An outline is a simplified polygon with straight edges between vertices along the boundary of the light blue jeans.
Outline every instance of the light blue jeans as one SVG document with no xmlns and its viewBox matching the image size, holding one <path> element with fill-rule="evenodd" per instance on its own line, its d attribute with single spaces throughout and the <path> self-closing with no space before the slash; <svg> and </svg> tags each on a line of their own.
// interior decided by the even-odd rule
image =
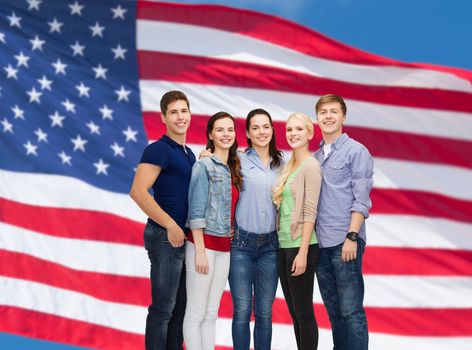
<svg viewBox="0 0 472 350">
<path fill-rule="evenodd" d="M 233 314 L 232 329 L 233 346 L 235 350 L 248 350 L 250 346 L 250 329 L 249 325 L 252 311 L 254 307 L 255 322 L 254 337 L 254 350 L 270 350 L 272 334 L 272 307 L 275 297 L 278 279 L 277 268 L 278 246 L 278 239 L 276 231 L 265 234 L 260 234 L 248 232 L 237 228 L 231 247 L 231 258 L 229 280 L 234 310 Z"/>
</svg>

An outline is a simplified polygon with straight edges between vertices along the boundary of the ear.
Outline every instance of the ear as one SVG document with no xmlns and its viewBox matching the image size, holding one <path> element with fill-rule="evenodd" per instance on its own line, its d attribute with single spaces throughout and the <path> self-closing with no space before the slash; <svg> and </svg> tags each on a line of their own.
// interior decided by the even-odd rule
<svg viewBox="0 0 472 350">
<path fill-rule="evenodd" d="M 161 113 L 161 119 L 163 123 L 167 123 L 166 122 L 165 114 Z"/>
<path fill-rule="evenodd" d="M 249 140 L 249 137 L 250 139 L 248 131 L 246 131 L 246 136 Z"/>
</svg>

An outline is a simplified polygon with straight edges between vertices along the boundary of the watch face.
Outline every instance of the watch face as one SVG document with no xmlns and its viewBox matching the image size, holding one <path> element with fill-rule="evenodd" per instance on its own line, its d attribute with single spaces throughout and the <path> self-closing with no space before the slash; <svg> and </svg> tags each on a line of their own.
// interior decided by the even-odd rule
<svg viewBox="0 0 472 350">
<path fill-rule="evenodd" d="M 353 241 L 356 241 L 358 237 L 358 233 L 354 232 L 350 232 L 347 234 L 347 238 Z"/>
</svg>

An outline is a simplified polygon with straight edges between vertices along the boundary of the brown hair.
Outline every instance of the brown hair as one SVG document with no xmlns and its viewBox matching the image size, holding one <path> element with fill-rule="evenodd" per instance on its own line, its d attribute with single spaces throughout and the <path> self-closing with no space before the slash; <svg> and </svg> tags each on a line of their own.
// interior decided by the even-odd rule
<svg viewBox="0 0 472 350">
<path fill-rule="evenodd" d="M 228 166 L 230 170 L 231 174 L 231 179 L 233 184 L 240 189 L 243 181 L 242 177 L 240 173 L 240 162 L 239 158 L 237 154 L 238 144 L 236 138 L 229 150 L 228 161 Z M 206 149 L 209 149 L 213 153 L 215 149 L 214 143 L 209 136 L 213 130 L 215 122 L 220 119 L 227 118 L 231 119 L 235 126 L 235 121 L 233 117 L 229 113 L 221 111 L 211 116 L 208 122 L 207 127 L 206 133 L 207 141 Z"/>
<path fill-rule="evenodd" d="M 169 91 L 164 94 L 161 99 L 160 104 L 160 108 L 163 116 L 165 116 L 169 104 L 176 101 L 181 100 L 185 101 L 189 110 L 190 110 L 190 105 L 189 101 L 187 97 L 183 92 L 174 90 L 173 91 Z"/>
<path fill-rule="evenodd" d="M 317 102 L 316 101 L 315 110 L 317 115 L 319 111 L 319 110 L 323 104 L 334 102 L 338 102 L 341 106 L 341 110 L 345 116 L 347 112 L 347 107 L 345 102 L 344 101 L 340 96 L 333 94 L 327 94 L 322 96 L 321 96 Z"/>
<path fill-rule="evenodd" d="M 270 168 L 277 168 L 280 166 L 283 155 L 281 151 L 277 149 L 276 144 L 276 140 L 275 135 L 272 118 L 268 112 L 261 108 L 251 110 L 248 114 L 246 118 L 246 122 L 245 127 L 247 132 L 249 132 L 250 124 L 251 119 L 256 115 L 264 115 L 268 117 L 271 126 L 273 131 L 271 139 L 269 143 L 269 154 L 272 159 L 270 163 Z M 252 147 L 252 143 L 249 137 L 247 137 L 247 143 L 249 147 Z"/>
</svg>

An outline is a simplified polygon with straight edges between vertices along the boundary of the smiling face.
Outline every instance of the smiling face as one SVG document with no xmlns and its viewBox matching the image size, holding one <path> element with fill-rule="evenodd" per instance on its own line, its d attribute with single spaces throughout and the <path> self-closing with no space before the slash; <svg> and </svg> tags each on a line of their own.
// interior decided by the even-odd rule
<svg viewBox="0 0 472 350">
<path fill-rule="evenodd" d="M 289 145 L 292 149 L 297 149 L 303 147 L 307 147 L 314 134 L 313 132 L 313 128 L 308 125 L 306 120 L 307 118 L 309 123 L 311 123 L 308 117 L 306 118 L 303 118 L 296 115 L 292 115 L 288 120 L 286 124 L 286 138 Z"/>
<path fill-rule="evenodd" d="M 327 102 L 318 107 L 317 118 L 318 125 L 322 132 L 324 139 L 328 138 L 334 140 L 342 134 L 342 127 L 346 119 L 345 115 L 342 110 L 340 102 Z"/>
<path fill-rule="evenodd" d="M 185 100 L 176 100 L 176 101 L 169 103 L 165 115 L 162 115 L 162 121 L 167 125 L 167 132 L 171 135 L 184 135 L 187 131 L 190 124 L 191 116 L 190 111 L 187 104 Z"/>
<path fill-rule="evenodd" d="M 220 119 L 216 120 L 211 131 L 208 136 L 211 141 L 213 142 L 215 149 L 229 150 L 235 141 L 235 128 L 234 123 L 232 119 L 228 117 L 225 117 Z"/>
<path fill-rule="evenodd" d="M 273 127 L 272 127 L 268 116 L 263 114 L 256 114 L 251 118 L 249 128 L 247 132 L 247 136 L 250 140 L 253 147 L 257 147 L 261 148 L 268 147 L 273 135 Z"/>
</svg>

